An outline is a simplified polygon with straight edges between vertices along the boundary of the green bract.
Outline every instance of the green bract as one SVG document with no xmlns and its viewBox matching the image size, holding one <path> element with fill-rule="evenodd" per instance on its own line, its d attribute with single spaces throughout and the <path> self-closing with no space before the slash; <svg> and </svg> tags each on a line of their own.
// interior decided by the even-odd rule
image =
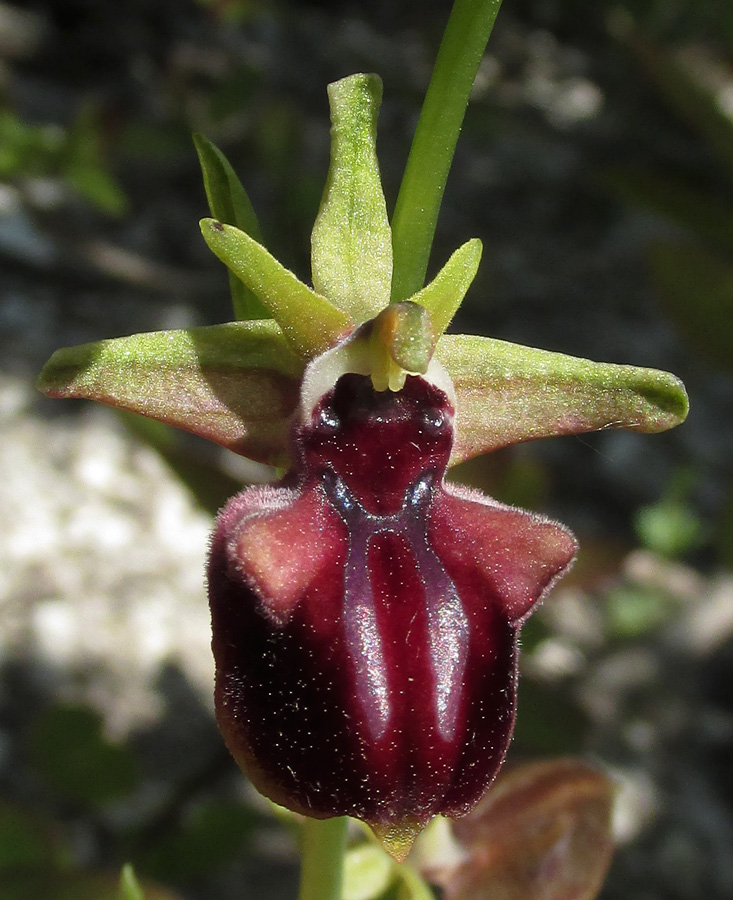
<svg viewBox="0 0 733 900">
<path fill-rule="evenodd" d="M 222 154 L 206 138 L 195 138 L 213 218 L 202 219 L 201 229 L 208 246 L 231 270 L 236 317 L 247 321 L 110 340 L 57 351 L 40 374 L 39 388 L 49 396 L 93 399 L 184 428 L 258 461 L 288 465 L 288 427 L 297 405 L 302 374 L 308 361 L 354 334 L 356 352 L 368 368 L 378 390 L 400 388 L 406 372 L 424 373 L 433 354 L 452 378 L 457 400 L 456 441 L 450 462 L 454 464 L 505 445 L 548 436 L 620 427 L 655 433 L 683 422 L 688 408 L 684 386 L 674 375 L 649 369 L 592 362 L 481 337 L 444 334 L 478 269 L 482 244 L 474 238 L 457 250 L 432 282 L 404 303 L 389 305 L 392 288 L 392 239 L 376 158 L 376 126 L 382 84 L 375 75 L 355 75 L 329 86 L 333 130 L 330 171 L 312 239 L 313 290 L 278 262 L 260 242 L 257 222 L 243 187 Z M 356 329 L 375 318 L 366 331 Z"/>
<path fill-rule="evenodd" d="M 207 198 L 212 215 L 222 223 L 234 225 L 260 242 L 261 234 L 258 220 L 246 191 L 226 158 L 218 148 L 201 134 L 194 134 L 193 139 L 200 161 Z M 230 271 L 229 279 L 235 317 L 240 320 L 267 318 L 270 314 L 251 290 Z"/>
</svg>

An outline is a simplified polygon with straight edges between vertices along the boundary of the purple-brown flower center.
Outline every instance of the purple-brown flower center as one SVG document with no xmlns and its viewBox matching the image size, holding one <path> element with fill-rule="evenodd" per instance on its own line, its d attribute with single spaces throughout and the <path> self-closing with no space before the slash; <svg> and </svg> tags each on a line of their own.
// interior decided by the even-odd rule
<svg viewBox="0 0 733 900">
<path fill-rule="evenodd" d="M 574 556 L 573 536 L 555 523 L 443 483 L 452 444 L 454 411 L 444 392 L 421 377 L 409 376 L 402 391 L 377 393 L 367 375 L 346 374 L 316 404 L 307 421 L 294 426 L 296 467 L 279 486 L 247 489 L 221 512 L 212 546 L 209 574 L 217 676 L 217 715 L 231 751 L 264 793 L 291 808 L 318 816 L 350 814 L 370 822 L 379 832 L 399 834 L 403 853 L 411 836 L 436 813 L 461 814 L 477 801 L 499 767 L 511 734 L 515 706 L 517 635 L 522 620 Z"/>
<path fill-rule="evenodd" d="M 336 474 L 368 513 L 391 514 L 400 509 L 411 486 L 429 472 L 439 483 L 447 466 L 452 444 L 454 412 L 443 392 L 420 377 L 409 376 L 401 392 L 375 391 L 368 376 L 346 374 L 339 379 L 333 392 L 325 396 L 313 411 L 311 421 L 298 437 L 301 451 L 301 462 L 307 478 L 321 479 L 329 471 Z"/>
</svg>

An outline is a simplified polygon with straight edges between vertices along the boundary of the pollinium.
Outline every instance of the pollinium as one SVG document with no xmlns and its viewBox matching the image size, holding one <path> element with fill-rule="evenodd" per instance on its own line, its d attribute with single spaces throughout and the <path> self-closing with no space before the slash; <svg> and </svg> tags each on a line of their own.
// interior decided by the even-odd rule
<svg viewBox="0 0 733 900">
<path fill-rule="evenodd" d="M 448 375 L 434 362 L 425 377 L 408 375 L 401 390 L 376 391 L 369 376 L 346 372 L 319 398 L 304 390 L 292 438 L 295 466 L 278 485 L 248 488 L 233 498 L 220 513 L 212 542 L 209 569 L 218 722 L 231 753 L 263 794 L 292 810 L 316 817 L 348 815 L 367 821 L 395 856 L 404 856 L 418 831 L 436 814 L 459 816 L 475 806 L 501 765 L 513 728 L 516 698 L 518 633 L 525 618 L 575 556 L 576 544 L 572 534 L 559 524 L 444 482 L 454 436 L 454 396 Z M 322 383 L 317 358 L 306 372 L 304 386 Z"/>
</svg>

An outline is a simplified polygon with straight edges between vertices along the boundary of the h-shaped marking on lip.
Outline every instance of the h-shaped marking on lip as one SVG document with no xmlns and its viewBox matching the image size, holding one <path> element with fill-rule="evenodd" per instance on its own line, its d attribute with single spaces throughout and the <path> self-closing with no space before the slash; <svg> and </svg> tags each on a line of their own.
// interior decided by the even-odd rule
<svg viewBox="0 0 733 900">
<path fill-rule="evenodd" d="M 430 506 L 433 475 L 424 474 L 408 487 L 400 510 L 390 515 L 377 515 L 367 512 L 336 473 L 328 469 L 324 477 L 323 488 L 331 504 L 347 527 L 348 545 L 344 581 L 344 618 L 346 639 L 356 672 L 357 690 L 371 738 L 378 740 L 384 735 L 390 716 L 389 688 L 381 638 L 378 631 L 374 598 L 368 566 L 369 543 L 376 534 L 390 532 L 404 536 L 410 546 L 425 593 L 429 644 L 435 683 L 435 697 L 438 732 L 445 741 L 451 740 L 455 733 L 469 639 L 469 622 L 455 586 L 428 541 L 426 517 Z"/>
</svg>

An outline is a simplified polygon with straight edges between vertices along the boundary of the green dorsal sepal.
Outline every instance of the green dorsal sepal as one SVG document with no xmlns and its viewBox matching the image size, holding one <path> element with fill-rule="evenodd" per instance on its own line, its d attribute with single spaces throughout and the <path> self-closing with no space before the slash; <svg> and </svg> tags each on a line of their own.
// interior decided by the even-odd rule
<svg viewBox="0 0 733 900">
<path fill-rule="evenodd" d="M 332 120 L 331 139 L 331 162 L 321 205 L 312 234 L 312 275 L 314 288 L 359 323 L 371 318 L 389 303 L 392 273 L 392 240 L 376 153 L 377 118 L 382 94 L 382 82 L 376 75 L 356 74 L 328 86 Z"/>
</svg>

